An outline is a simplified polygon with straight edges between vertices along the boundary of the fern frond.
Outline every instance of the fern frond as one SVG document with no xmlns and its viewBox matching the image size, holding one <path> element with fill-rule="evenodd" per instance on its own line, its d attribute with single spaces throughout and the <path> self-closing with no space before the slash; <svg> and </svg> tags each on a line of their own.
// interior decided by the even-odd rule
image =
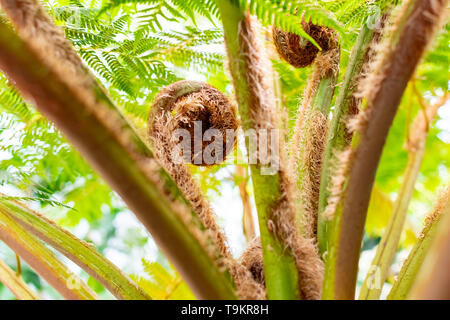
<svg viewBox="0 0 450 320">
<path fill-rule="evenodd" d="M 319 4 L 315 2 L 300 0 L 277 0 L 273 1 L 257 0 L 240 0 L 240 7 L 247 7 L 250 13 L 256 15 L 261 22 L 265 25 L 274 25 L 283 30 L 297 34 L 307 39 L 317 46 L 317 43 L 302 29 L 300 13 L 304 20 L 312 22 L 314 24 L 326 26 L 345 34 L 345 30 L 340 22 L 336 18 L 334 14 Z"/>
</svg>

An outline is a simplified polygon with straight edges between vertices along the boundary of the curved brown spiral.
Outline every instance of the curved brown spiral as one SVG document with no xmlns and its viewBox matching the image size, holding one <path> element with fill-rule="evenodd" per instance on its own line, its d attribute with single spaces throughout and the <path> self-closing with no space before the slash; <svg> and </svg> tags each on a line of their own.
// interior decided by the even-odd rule
<svg viewBox="0 0 450 320">
<path fill-rule="evenodd" d="M 184 80 L 172 84 L 163 89 L 155 99 L 149 117 L 149 136 L 159 164 L 164 167 L 177 184 L 185 197 L 191 204 L 192 208 L 198 215 L 205 227 L 207 232 L 214 240 L 214 249 L 218 251 L 213 253 L 213 257 L 221 270 L 228 270 L 234 281 L 238 296 L 243 299 L 265 299 L 264 287 L 254 280 L 250 272 L 233 258 L 227 244 L 227 239 L 216 222 L 214 212 L 209 202 L 204 196 L 185 163 L 190 162 L 199 165 L 210 165 L 214 163 L 206 163 L 200 153 L 190 152 L 185 162 L 177 162 L 178 158 L 173 155 L 179 156 L 175 146 L 180 144 L 179 139 L 174 133 L 179 129 L 183 129 L 191 135 L 189 140 L 180 142 L 182 146 L 195 147 L 194 143 L 198 143 L 201 153 L 211 145 L 216 143 L 217 150 L 223 150 L 223 156 L 230 152 L 236 143 L 236 137 L 234 133 L 238 126 L 235 108 L 223 94 L 213 87 L 201 82 Z M 202 136 L 209 129 L 216 129 L 224 136 L 223 141 L 202 142 Z M 195 131 L 195 121 L 202 121 L 202 131 Z M 221 161 L 219 153 L 212 156 L 215 163 Z M 233 129 L 233 135 L 226 132 Z"/>
<path fill-rule="evenodd" d="M 181 148 L 178 154 L 172 156 L 182 156 L 185 162 L 201 166 L 208 166 L 222 162 L 227 154 L 233 150 L 236 143 L 236 135 L 234 134 L 238 127 L 238 123 L 235 106 L 231 104 L 227 97 L 210 85 L 196 81 L 183 80 L 174 83 L 163 89 L 155 99 L 150 118 L 150 135 L 155 137 L 163 135 L 170 140 L 172 147 L 177 145 Z M 179 135 L 189 133 L 189 139 L 181 139 Z"/>
<path fill-rule="evenodd" d="M 277 51 L 282 58 L 296 68 L 303 68 L 312 64 L 320 50 L 316 46 L 306 39 L 294 33 L 284 31 L 276 27 L 273 27 L 273 38 Z M 315 25 L 310 22 L 306 22 L 302 21 L 302 26 L 306 33 L 312 37 L 319 45 L 323 51 L 327 51 L 331 45 L 330 41 L 334 41 L 333 36 L 334 32 L 332 29 L 322 26 Z"/>
</svg>

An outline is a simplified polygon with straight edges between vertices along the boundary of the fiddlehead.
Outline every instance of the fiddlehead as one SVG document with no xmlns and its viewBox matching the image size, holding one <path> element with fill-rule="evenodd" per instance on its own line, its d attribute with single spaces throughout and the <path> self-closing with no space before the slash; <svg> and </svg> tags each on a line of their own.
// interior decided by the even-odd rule
<svg viewBox="0 0 450 320">
<path fill-rule="evenodd" d="M 159 162 L 169 173 L 176 182 L 186 198 L 190 203 L 213 238 L 222 258 L 218 266 L 229 271 L 235 283 L 239 297 L 246 299 L 263 299 L 265 295 L 264 288 L 253 279 L 249 271 L 232 257 L 227 244 L 226 238 L 215 221 L 215 215 L 209 203 L 192 177 L 186 163 L 203 166 L 216 164 L 222 161 L 224 157 L 232 151 L 236 143 L 236 132 L 238 125 L 235 107 L 220 91 L 202 82 L 184 80 L 172 84 L 162 90 L 155 99 L 149 117 L 149 136 Z"/>
</svg>

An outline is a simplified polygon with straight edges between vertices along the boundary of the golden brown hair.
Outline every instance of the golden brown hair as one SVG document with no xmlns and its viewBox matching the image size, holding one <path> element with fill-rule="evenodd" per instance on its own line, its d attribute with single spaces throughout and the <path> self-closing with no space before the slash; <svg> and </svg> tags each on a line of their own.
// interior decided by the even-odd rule
<svg viewBox="0 0 450 320">
<path fill-rule="evenodd" d="M 273 39 L 277 50 L 282 59 L 283 59 L 295 67 L 300 68 L 306 67 L 312 64 L 320 50 L 312 43 L 308 40 L 294 33 L 284 31 L 276 27 L 273 27 Z M 334 31 L 326 27 L 316 25 L 302 21 L 302 27 L 306 33 L 312 37 L 319 45 L 324 52 L 330 49 L 330 39 L 332 38 Z"/>
<path fill-rule="evenodd" d="M 208 232 L 213 238 L 221 256 L 223 257 L 219 263 L 219 268 L 229 271 L 235 283 L 238 296 L 243 299 L 265 299 L 265 293 L 264 288 L 254 280 L 250 272 L 233 258 L 227 244 L 227 239 L 216 222 L 214 212 L 209 202 L 202 193 L 197 183 L 192 177 L 188 167 L 182 162 L 174 162 L 172 155 L 175 146 L 178 142 L 174 135 L 175 129 L 186 129 L 191 135 L 191 139 L 181 142 L 190 144 L 193 148 L 193 134 L 202 134 L 208 129 L 217 129 L 225 136 L 223 146 L 229 153 L 233 148 L 236 142 L 236 136 L 226 135 L 226 129 L 236 130 L 238 125 L 235 107 L 229 101 L 221 92 L 209 85 L 201 82 L 184 80 L 173 83 L 162 90 L 155 99 L 149 117 L 149 135 L 157 160 L 167 171 L 177 184 L 185 197 L 191 204 L 193 209 L 197 213 Z M 192 152 L 189 160 L 200 165 L 208 165 L 200 155 Z M 194 121 L 202 121 L 202 131 L 196 132 L 194 126 Z M 201 152 L 211 143 L 202 143 Z M 220 160 L 216 153 L 214 160 Z M 202 136 L 195 139 L 202 141 Z"/>
<path fill-rule="evenodd" d="M 235 106 L 231 103 L 225 95 L 210 85 L 196 81 L 183 80 L 174 83 L 163 89 L 156 98 L 151 111 L 149 126 L 150 136 L 168 139 L 169 144 L 173 147 L 179 142 L 179 138 L 174 134 L 176 129 L 184 129 L 190 136 L 190 140 L 180 142 L 181 146 L 190 150 L 189 158 L 186 162 L 202 166 L 212 165 L 222 162 L 227 154 L 234 149 L 236 142 L 236 135 L 234 134 L 238 127 L 238 123 Z M 218 130 L 222 137 L 222 141 L 203 141 L 205 132 L 211 129 Z M 209 148 L 213 159 L 206 160 L 203 156 Z"/>
</svg>

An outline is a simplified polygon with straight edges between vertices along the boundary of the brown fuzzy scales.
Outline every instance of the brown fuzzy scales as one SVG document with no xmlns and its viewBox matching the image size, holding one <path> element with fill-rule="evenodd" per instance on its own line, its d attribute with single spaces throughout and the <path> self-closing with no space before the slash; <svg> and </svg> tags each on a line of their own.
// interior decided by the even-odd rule
<svg viewBox="0 0 450 320">
<path fill-rule="evenodd" d="M 203 195 L 199 187 L 192 178 L 188 168 L 182 163 L 173 162 L 171 151 L 174 149 L 176 142 L 172 139 L 173 135 L 173 127 L 180 123 L 173 117 L 172 112 L 177 106 L 177 102 L 183 97 L 182 101 L 186 102 L 186 96 L 191 96 L 197 92 L 204 90 L 211 90 L 209 86 L 203 83 L 187 81 L 179 81 L 167 87 L 156 97 L 149 116 L 149 135 L 155 151 L 157 159 L 173 178 L 185 196 L 191 203 L 195 212 L 197 213 L 207 229 L 213 233 L 215 237 L 221 253 L 225 253 L 229 256 L 225 237 L 215 222 L 214 215 L 209 203 Z M 186 107 L 185 102 L 180 107 Z M 185 91 L 189 93 L 183 95 Z"/>
<path fill-rule="evenodd" d="M 381 40 L 385 33 L 386 23 L 390 15 L 387 13 L 381 17 L 380 22 L 380 26 L 375 31 L 364 58 L 360 73 L 356 79 L 354 85 L 356 88 L 355 92 L 351 95 L 351 102 L 349 103 L 348 110 L 346 118 L 341 120 L 345 122 L 345 133 L 346 145 L 350 144 L 352 139 L 354 130 L 349 127 L 349 123 L 356 118 L 360 110 L 361 103 L 363 97 L 358 93 L 358 89 L 360 85 L 368 75 L 370 72 L 370 67 L 373 61 L 376 57 L 376 49 Z"/>
<path fill-rule="evenodd" d="M 328 51 L 322 52 L 317 58 L 314 63 L 314 70 L 308 80 L 308 84 L 305 90 L 302 104 L 299 108 L 293 137 L 290 148 L 292 152 L 290 159 L 290 164 L 292 172 L 302 172 L 301 179 L 297 177 L 297 183 L 300 189 L 299 200 L 301 225 L 302 235 L 310 239 L 316 238 L 321 174 L 322 168 L 322 164 L 325 148 L 328 129 L 328 113 L 323 110 L 323 106 L 317 104 L 313 106 L 310 104 L 314 101 L 314 96 L 322 79 L 327 78 L 333 79 L 333 86 L 338 72 L 340 52 L 337 35 L 332 35 L 329 41 Z"/>
<path fill-rule="evenodd" d="M 450 188 L 446 186 L 446 188 L 441 190 L 434 206 L 430 213 L 427 215 L 424 222 L 425 226 L 422 230 L 421 235 L 420 233 L 419 238 L 424 238 L 426 235 L 426 230 L 428 230 L 427 226 L 429 226 L 437 221 L 441 218 L 442 214 L 447 206 L 448 200 L 450 197 Z"/>
<path fill-rule="evenodd" d="M 318 84 L 322 78 L 332 73 L 337 74 L 339 66 L 340 49 L 339 49 L 337 36 L 335 34 L 330 40 L 330 45 L 328 51 L 324 52 L 317 58 L 314 66 L 314 70 L 307 82 L 307 86 L 304 92 L 302 103 L 298 110 L 294 133 L 291 144 L 289 149 L 294 151 L 291 155 L 291 164 L 292 170 L 296 171 L 298 169 L 297 165 L 301 142 L 304 137 L 302 136 L 303 128 L 306 124 L 308 115 L 310 111 L 312 99 L 317 89 Z"/>
<path fill-rule="evenodd" d="M 203 195 L 199 187 L 192 177 L 189 170 L 185 164 L 173 161 L 171 152 L 179 140 L 173 138 L 174 130 L 180 128 L 190 130 L 189 124 L 200 119 L 212 125 L 221 132 L 227 129 L 237 129 L 237 120 L 235 110 L 224 95 L 214 88 L 202 82 L 184 80 L 169 85 L 156 97 L 149 116 L 149 134 L 157 159 L 173 178 L 204 224 L 208 232 L 213 239 L 222 256 L 221 266 L 230 271 L 236 285 L 238 295 L 244 299 L 261 299 L 265 297 L 264 289 L 252 279 L 251 274 L 241 265 L 234 260 L 227 245 L 226 237 L 220 229 L 215 220 L 215 215 L 208 200 Z M 228 143 L 234 146 L 236 137 L 228 138 Z"/>
<path fill-rule="evenodd" d="M 284 31 L 276 27 L 273 27 L 273 39 L 278 52 L 281 57 L 293 66 L 299 68 L 303 68 L 312 64 L 320 50 L 313 44 L 313 43 L 294 33 Z M 330 49 L 330 40 L 333 35 L 333 30 L 323 26 L 320 26 L 302 21 L 302 26 L 305 32 L 313 38 L 319 45 L 324 52 Z"/>
<path fill-rule="evenodd" d="M 287 237 L 287 241 L 292 244 L 295 243 L 291 247 L 296 260 L 296 265 L 300 276 L 304 276 L 298 280 L 301 288 L 302 299 L 315 300 L 320 299 L 320 290 L 317 290 L 317 286 L 320 286 L 322 279 L 316 275 L 321 274 L 323 268 L 321 260 L 315 261 L 316 250 L 312 241 L 306 239 L 299 241 L 293 237 Z M 240 258 L 241 264 L 251 273 L 254 280 L 258 283 L 265 287 L 264 265 L 260 238 L 259 237 L 252 240 Z"/>
<path fill-rule="evenodd" d="M 272 161 L 279 163 L 279 169 L 281 196 L 276 207 L 273 209 L 271 219 L 273 223 L 273 231 L 286 247 L 290 249 L 294 258 L 299 275 L 299 286 L 302 299 L 320 299 L 323 276 L 323 264 L 318 254 L 314 241 L 302 237 L 297 230 L 295 220 L 296 205 L 295 196 L 295 185 L 292 179 L 292 175 L 286 160 L 285 149 L 281 140 L 278 145 L 279 149 L 268 156 L 273 157 L 280 156 Z M 271 87 L 267 80 L 267 67 L 263 59 L 262 45 L 258 41 L 255 23 L 248 13 L 240 25 L 241 49 L 248 69 L 247 78 L 250 89 L 250 98 L 251 120 L 255 129 L 266 129 L 279 128 L 279 120 L 274 112 L 275 101 Z"/>
<path fill-rule="evenodd" d="M 320 299 L 320 290 L 318 293 L 316 287 L 321 285 L 321 278 L 316 276 L 322 272 L 322 266 L 321 261 L 315 261 L 316 251 L 311 241 L 305 240 L 300 241 L 294 236 L 288 236 L 287 241 L 292 244 L 295 242 L 291 247 L 296 260 L 296 264 L 300 274 L 300 276 L 304 277 L 299 279 L 303 299 Z M 254 280 L 265 287 L 264 267 L 261 242 L 259 237 L 252 240 L 240 258 L 240 262 L 251 272 Z"/>
<path fill-rule="evenodd" d="M 303 128 L 305 124 L 307 116 L 311 106 L 311 99 L 317 88 L 318 83 L 320 79 L 313 73 L 312 77 L 308 80 L 306 89 L 305 89 L 301 105 L 298 109 L 296 117 L 296 121 L 294 133 L 290 145 L 290 149 L 293 154 L 290 154 L 291 160 L 291 168 L 293 172 L 297 172 L 298 167 L 297 162 L 299 154 L 300 147 L 302 139 L 302 134 Z"/>
<path fill-rule="evenodd" d="M 400 7 L 394 15 L 394 23 L 388 24 L 387 21 L 388 15 L 384 15 L 381 21 L 383 27 L 376 32 L 367 56 L 362 74 L 358 84 L 358 88 L 354 95 L 356 99 L 366 98 L 366 106 L 354 117 L 348 119 L 347 127 L 350 136 L 355 132 L 360 132 L 361 136 L 366 131 L 370 120 L 373 116 L 373 106 L 376 102 L 377 95 L 379 95 L 383 82 L 387 82 L 389 78 L 388 76 L 395 67 L 395 63 L 385 57 L 390 55 L 396 57 L 407 57 L 413 56 L 418 52 L 423 52 L 426 48 L 426 46 L 416 50 L 412 44 L 410 48 L 397 48 L 400 53 L 393 52 L 396 48 L 390 44 L 391 40 L 388 36 L 385 40 L 381 40 L 384 34 L 390 34 L 401 21 L 403 11 L 406 6 Z M 339 172 L 333 179 L 331 194 L 328 204 L 325 210 L 325 215 L 332 219 L 342 195 L 345 182 L 345 178 L 349 171 L 355 156 L 355 150 L 348 148 L 348 150 L 343 151 L 338 162 Z M 425 24 L 435 23 L 434 27 L 427 27 L 425 31 L 421 30 L 417 31 L 420 36 L 420 42 L 427 41 L 444 18 L 445 14 L 440 14 L 434 9 L 442 5 L 442 1 L 438 0 L 433 0 L 429 2 L 430 7 L 425 9 L 420 15 L 424 17 Z M 400 62 L 404 63 L 408 59 L 402 58 Z M 412 30 L 418 26 L 409 25 Z"/>
<path fill-rule="evenodd" d="M 386 32 L 386 24 L 390 14 L 384 14 L 380 20 L 380 25 L 378 29 L 374 31 L 374 34 L 364 58 L 360 74 L 355 82 L 356 89 L 354 94 L 352 94 L 351 101 L 349 105 L 349 109 L 345 120 L 346 122 L 345 132 L 346 146 L 350 145 L 356 125 L 357 120 L 359 115 L 361 102 L 363 98 L 363 94 L 361 94 L 360 89 L 368 76 L 376 58 L 377 49 L 380 45 L 380 42 Z M 345 181 L 345 175 L 348 174 L 348 169 L 347 162 L 350 161 L 351 151 L 350 147 L 345 149 L 335 154 L 331 163 L 333 170 L 336 174 L 331 178 L 332 182 L 330 185 L 330 197 L 324 212 L 324 217 L 331 220 L 333 218 Z"/>
<path fill-rule="evenodd" d="M 265 286 L 264 267 L 263 259 L 261 242 L 259 237 L 255 237 L 248 245 L 246 249 L 241 256 L 240 259 L 241 264 L 247 268 L 251 273 L 255 281 Z"/>
<path fill-rule="evenodd" d="M 160 120 L 164 122 L 160 129 L 164 129 L 164 133 L 170 138 L 171 142 L 174 146 L 180 143 L 181 147 L 190 151 L 188 162 L 196 165 L 205 166 L 216 164 L 222 162 L 225 156 L 233 150 L 236 143 L 236 136 L 234 133 L 238 127 L 238 122 L 236 114 L 236 109 L 224 95 L 216 89 L 206 84 L 198 84 L 198 91 L 189 92 L 176 98 L 171 104 L 164 106 L 164 114 L 154 115 L 165 118 Z M 162 98 L 169 96 L 178 88 L 184 85 L 189 85 L 188 81 L 180 81 L 169 86 L 164 89 L 154 101 L 158 101 Z M 217 141 L 204 141 L 204 133 L 211 129 L 218 130 L 223 138 Z M 174 136 L 174 132 L 178 129 L 184 129 L 190 134 L 190 140 L 178 142 L 181 138 Z M 211 150 L 211 159 L 205 159 L 203 154 Z M 232 133 L 227 135 L 227 130 L 232 130 Z M 161 112 L 161 109 L 154 111 Z"/>
<path fill-rule="evenodd" d="M 61 29 L 55 25 L 37 0 L 3 0 L 0 2 L 2 8 L 7 14 L 9 18 L 13 23 L 19 35 L 24 38 L 30 40 L 28 43 L 33 49 L 44 54 L 40 57 L 47 63 L 54 64 L 54 60 L 62 62 L 58 69 L 73 74 L 88 74 L 90 73 L 82 61 L 73 48 L 71 44 L 65 37 Z M 86 81 L 85 86 L 92 84 L 92 79 L 84 76 L 83 80 Z"/>
<path fill-rule="evenodd" d="M 317 232 L 317 223 L 321 175 L 322 163 L 328 129 L 328 120 L 324 114 L 317 110 L 310 118 L 311 125 L 308 129 L 307 137 L 311 137 L 305 143 L 304 152 L 302 156 L 302 163 L 307 164 L 305 175 L 302 184 L 302 191 L 301 198 L 305 211 L 305 217 L 304 217 L 308 230 L 304 231 L 312 238 L 316 238 Z"/>
<path fill-rule="evenodd" d="M 434 33 L 440 25 L 446 15 L 447 0 L 414 0 L 405 2 L 401 7 L 391 32 L 386 32 L 391 36 L 385 39 L 376 51 L 379 55 L 370 65 L 370 75 L 364 79 L 359 89 L 361 96 L 366 98 L 366 104 L 355 120 L 350 122 L 349 127 L 358 134 L 358 139 L 345 153 L 345 159 L 340 166 L 342 175 L 335 179 L 332 195 L 325 211 L 327 216 L 331 217 L 338 211 L 340 215 L 338 225 L 339 230 L 336 247 L 330 268 L 337 275 L 334 280 L 332 297 L 338 299 L 352 299 L 354 295 L 358 263 L 365 219 L 378 163 L 385 143 L 386 137 L 408 82 L 427 47 L 433 38 Z"/>
</svg>

